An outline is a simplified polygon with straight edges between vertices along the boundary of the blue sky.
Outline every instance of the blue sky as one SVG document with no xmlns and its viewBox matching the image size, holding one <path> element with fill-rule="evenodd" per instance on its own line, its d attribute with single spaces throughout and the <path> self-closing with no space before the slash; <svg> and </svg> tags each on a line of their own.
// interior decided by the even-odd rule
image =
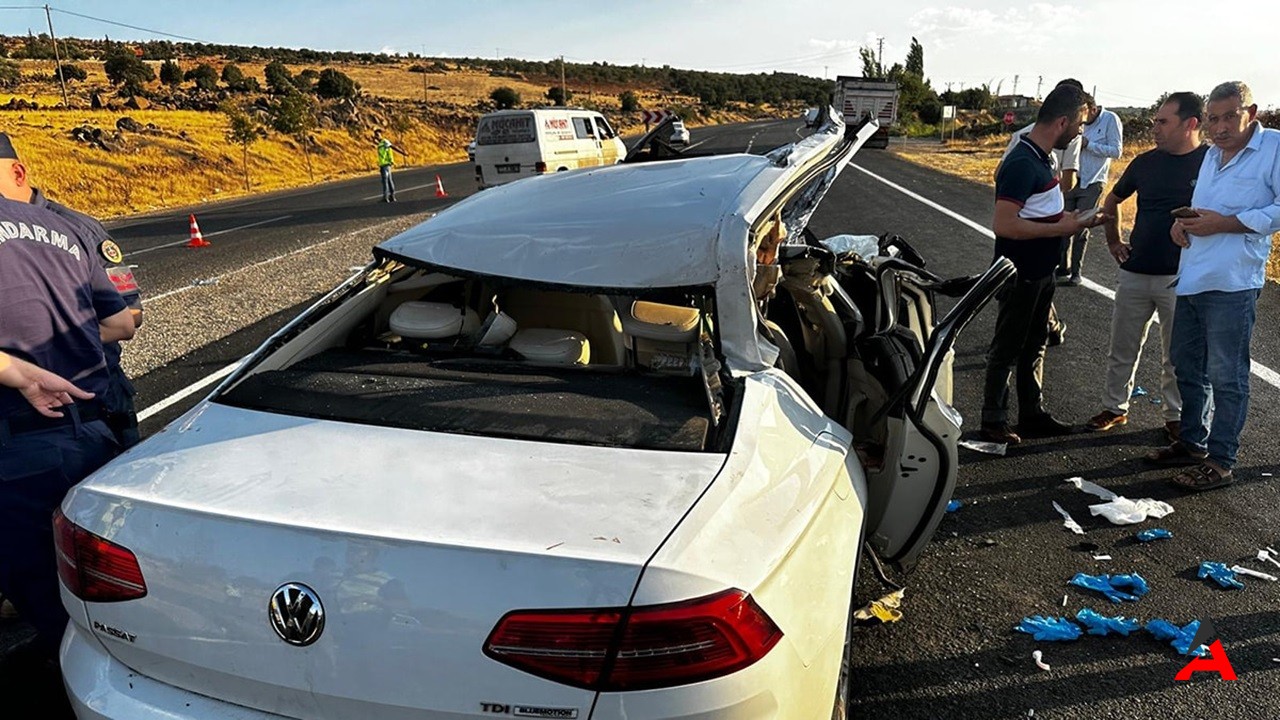
<svg viewBox="0 0 1280 720">
<path fill-rule="evenodd" d="M 1043 3 L 981 1 L 937 3 L 885 0 L 704 0 L 625 2 L 492 1 L 328 0 L 215 0 L 202 2 L 143 0 L 50 0 L 53 7 L 211 42 L 374 52 L 424 52 L 428 55 L 551 58 L 561 55 L 572 61 L 659 65 L 730 72 L 787 71 L 827 77 L 859 73 L 858 48 L 884 38 L 885 63 L 902 60 L 913 35 L 925 45 L 926 74 L 938 90 L 987 84 L 1006 92 L 1034 95 L 1039 82 L 1043 94 L 1061 77 L 1076 76 L 1107 105 L 1147 105 L 1164 91 L 1189 90 L 1205 93 L 1222 80 L 1241 79 L 1251 84 L 1261 107 L 1280 105 L 1280 68 L 1274 48 L 1280 14 L 1270 2 L 1247 0 L 1220 6 L 1200 0 L 1119 0 Z M 55 12 L 55 30 L 61 35 L 139 39 L 157 36 Z M 0 10 L 0 31 L 11 34 L 45 30 L 43 10 Z"/>
</svg>

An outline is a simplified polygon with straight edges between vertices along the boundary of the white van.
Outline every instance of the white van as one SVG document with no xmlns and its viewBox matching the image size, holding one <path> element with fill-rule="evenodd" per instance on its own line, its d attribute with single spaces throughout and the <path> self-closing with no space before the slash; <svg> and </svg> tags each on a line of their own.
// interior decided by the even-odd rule
<svg viewBox="0 0 1280 720">
<path fill-rule="evenodd" d="M 519 179 L 546 173 L 619 163 L 626 155 L 626 148 L 616 132 L 600 113 L 587 110 L 559 108 L 540 108 L 528 110 L 504 110 L 482 115 L 477 128 L 474 162 L 477 182 L 480 188 L 492 187 Z"/>
</svg>

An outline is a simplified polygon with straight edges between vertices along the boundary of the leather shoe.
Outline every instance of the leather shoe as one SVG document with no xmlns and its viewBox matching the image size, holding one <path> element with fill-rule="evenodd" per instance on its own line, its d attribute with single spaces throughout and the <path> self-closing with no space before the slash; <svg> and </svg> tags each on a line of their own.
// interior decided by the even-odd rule
<svg viewBox="0 0 1280 720">
<path fill-rule="evenodd" d="M 1167 421 L 1164 427 L 1166 437 L 1170 443 L 1176 443 L 1180 441 L 1180 421 Z"/>
<path fill-rule="evenodd" d="M 1104 410 L 1099 413 L 1087 421 L 1086 428 L 1090 431 L 1098 432 L 1107 431 L 1119 426 L 1127 424 L 1127 414 L 1118 414 L 1108 410 Z"/>
<path fill-rule="evenodd" d="M 1048 335 L 1047 346 L 1052 347 L 1062 345 L 1065 341 L 1065 333 L 1067 325 L 1065 322 L 1059 322 L 1056 328 L 1051 328 Z"/>
<path fill-rule="evenodd" d="M 978 435 L 982 440 L 995 443 L 1000 443 L 1008 445 L 1018 445 L 1021 441 L 1021 437 L 1016 433 L 1006 424 L 983 424 Z"/>
<path fill-rule="evenodd" d="M 1075 426 L 1061 422 L 1047 413 L 1020 422 L 1016 431 L 1022 436 L 1029 438 L 1043 438 L 1070 435 L 1076 432 Z"/>
</svg>

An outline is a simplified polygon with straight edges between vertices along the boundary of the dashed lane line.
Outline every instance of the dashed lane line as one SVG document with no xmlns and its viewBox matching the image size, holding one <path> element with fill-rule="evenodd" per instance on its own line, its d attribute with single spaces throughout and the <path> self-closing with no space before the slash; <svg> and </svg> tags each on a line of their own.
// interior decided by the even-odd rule
<svg viewBox="0 0 1280 720">
<path fill-rule="evenodd" d="M 885 178 L 857 164 L 849 163 L 851 167 L 895 190 L 963 224 L 994 241 L 994 233 L 988 228 L 936 202 Z M 1256 361 L 1251 361 L 1251 373 L 1273 387 L 1280 389 L 1280 374 L 1268 367 Z M 1114 291 L 1085 277 L 1081 286 L 1114 301 L 1115 297 Z"/>
</svg>

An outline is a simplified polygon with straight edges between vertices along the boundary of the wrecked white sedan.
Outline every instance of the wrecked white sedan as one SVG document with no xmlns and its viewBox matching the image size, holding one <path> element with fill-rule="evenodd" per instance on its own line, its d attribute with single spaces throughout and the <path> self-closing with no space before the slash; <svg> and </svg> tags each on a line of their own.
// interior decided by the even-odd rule
<svg viewBox="0 0 1280 720">
<path fill-rule="evenodd" d="M 730 155 L 611 167 L 530 179 L 480 193 L 376 248 L 374 262 L 280 331 L 192 411 L 75 487 L 56 518 L 63 596 L 72 618 L 60 653 L 67 689 L 79 718 L 414 719 L 504 716 L 595 720 L 842 717 L 847 694 L 847 640 L 854 575 L 864 540 L 882 560 L 909 566 L 938 524 L 954 485 L 959 418 L 948 404 L 950 348 L 963 326 L 1013 272 L 1008 262 L 995 265 L 935 324 L 932 293 L 952 289 L 924 270 L 904 242 L 834 239 L 824 244 L 804 231 L 813 208 L 873 126 L 848 135 L 834 118 L 816 134 L 764 156 Z"/>
</svg>

